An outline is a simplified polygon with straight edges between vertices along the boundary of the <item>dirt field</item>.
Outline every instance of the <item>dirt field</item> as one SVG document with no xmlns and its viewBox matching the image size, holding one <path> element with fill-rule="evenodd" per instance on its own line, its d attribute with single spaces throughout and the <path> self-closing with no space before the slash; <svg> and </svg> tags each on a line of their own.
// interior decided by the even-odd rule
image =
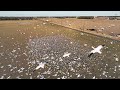
<svg viewBox="0 0 120 90">
<path fill-rule="evenodd" d="M 76 30 L 64 27 L 56 24 L 50 23 L 48 21 L 36 20 L 11 20 L 7 21 L 0 21 L 0 79 L 120 79 L 120 41 L 91 34 Z M 97 47 L 105 43 L 105 47 L 101 50 L 102 54 L 96 53 L 95 53 L 90 57 L 88 57 L 90 51 L 94 49 L 91 47 Z M 55 19 L 55 21 L 58 20 L 56 23 L 60 23 L 60 20 L 63 24 L 64 25 L 68 26 L 67 25 L 71 24 L 70 26 L 72 26 L 72 22 L 75 20 L 70 18 L 71 22 L 70 24 L 68 19 L 59 19 Z M 88 25 L 92 24 L 90 20 L 86 20 L 86 24 L 91 23 Z M 73 26 L 79 27 L 79 23 Z M 118 25 L 116 24 L 112 21 L 111 25 L 112 24 Z M 64 22 L 62 21 L 64 20 L 68 20 L 68 21 Z M 96 22 L 92 25 L 97 24 Z M 82 24 L 80 24 L 82 29 Z M 115 27 L 114 25 L 111 27 Z M 84 22 L 84 20 L 81 21 Z M 100 27 L 99 24 L 98 27 Z M 119 21 L 114 21 L 117 22 Z"/>
<path fill-rule="evenodd" d="M 79 30 L 83 30 L 82 31 L 98 35 L 111 38 L 113 39 L 120 40 L 120 20 L 115 20 L 99 19 L 85 19 L 69 18 L 45 18 L 41 20 L 43 20 L 48 21 L 52 23 L 53 23 L 67 27 Z"/>
</svg>

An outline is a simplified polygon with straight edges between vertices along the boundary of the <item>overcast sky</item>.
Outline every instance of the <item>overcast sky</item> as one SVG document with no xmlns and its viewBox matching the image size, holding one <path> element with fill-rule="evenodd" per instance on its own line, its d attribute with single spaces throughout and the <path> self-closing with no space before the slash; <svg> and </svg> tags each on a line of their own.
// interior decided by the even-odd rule
<svg viewBox="0 0 120 90">
<path fill-rule="evenodd" d="M 120 11 L 0 11 L 0 16 L 120 16 Z"/>
</svg>

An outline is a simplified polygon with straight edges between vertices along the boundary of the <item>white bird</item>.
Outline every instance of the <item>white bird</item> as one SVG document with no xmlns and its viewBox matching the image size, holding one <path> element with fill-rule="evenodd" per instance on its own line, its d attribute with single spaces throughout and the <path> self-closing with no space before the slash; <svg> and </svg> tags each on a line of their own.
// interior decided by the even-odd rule
<svg viewBox="0 0 120 90">
<path fill-rule="evenodd" d="M 69 57 L 70 54 L 71 56 L 71 53 L 65 52 L 63 56 L 64 57 Z"/>
<path fill-rule="evenodd" d="M 41 63 L 43 62 L 39 63 L 39 64 L 35 69 L 33 72 L 39 69 L 40 68 L 44 68 L 44 67 L 46 63 Z"/>
<path fill-rule="evenodd" d="M 103 52 L 99 51 L 106 45 L 100 45 L 96 48 L 95 48 L 92 46 L 93 49 L 88 56 L 89 58 L 92 54 L 97 53 L 101 54 Z"/>
</svg>

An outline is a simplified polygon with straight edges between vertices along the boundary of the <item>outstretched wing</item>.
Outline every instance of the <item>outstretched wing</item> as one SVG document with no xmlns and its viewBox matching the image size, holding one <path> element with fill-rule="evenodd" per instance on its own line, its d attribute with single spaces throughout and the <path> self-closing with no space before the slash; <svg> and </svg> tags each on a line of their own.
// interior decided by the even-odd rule
<svg viewBox="0 0 120 90">
<path fill-rule="evenodd" d="M 103 52 L 99 51 L 97 52 L 100 54 Z"/>
<path fill-rule="evenodd" d="M 95 49 L 93 46 L 91 47 L 94 49 Z"/>
</svg>

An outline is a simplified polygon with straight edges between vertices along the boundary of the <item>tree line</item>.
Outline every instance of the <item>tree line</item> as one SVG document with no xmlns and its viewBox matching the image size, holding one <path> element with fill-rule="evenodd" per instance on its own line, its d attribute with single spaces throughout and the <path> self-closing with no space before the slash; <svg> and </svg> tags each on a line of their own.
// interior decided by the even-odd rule
<svg viewBox="0 0 120 90">
<path fill-rule="evenodd" d="M 119 20 L 120 20 L 120 16 L 95 16 L 97 17 L 93 16 L 78 16 L 74 17 L 76 16 L 70 16 L 72 17 L 68 16 L 62 17 L 57 16 L 55 17 L 0 17 L 0 20 L 36 20 L 40 18 L 61 18 L 59 19 L 71 18 L 84 19 L 88 19 L 101 18 L 101 17 L 104 18 L 109 18 L 109 20 L 116 20 L 114 19 Z"/>
<path fill-rule="evenodd" d="M 36 19 L 36 17 L 0 17 L 0 20 L 31 20 Z"/>
</svg>

